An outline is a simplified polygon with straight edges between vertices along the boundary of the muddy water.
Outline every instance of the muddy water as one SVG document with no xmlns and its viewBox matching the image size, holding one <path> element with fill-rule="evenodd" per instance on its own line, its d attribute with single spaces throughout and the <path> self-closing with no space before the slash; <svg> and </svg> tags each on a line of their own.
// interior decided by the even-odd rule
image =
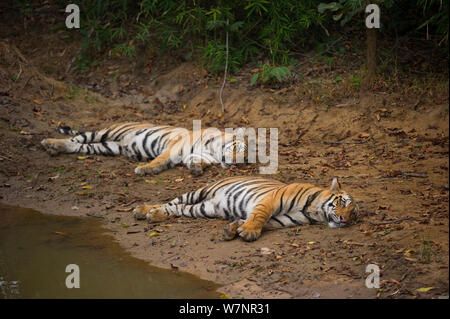
<svg viewBox="0 0 450 319">
<path fill-rule="evenodd" d="M 0 298 L 218 298 L 217 285 L 187 274 L 151 267 L 145 262 L 130 256 L 101 228 L 97 220 L 82 218 L 45 215 L 29 209 L 0 205 Z M 65 278 L 71 274 L 65 271 L 68 264 L 75 264 L 79 266 L 80 288 L 67 289 Z"/>
</svg>

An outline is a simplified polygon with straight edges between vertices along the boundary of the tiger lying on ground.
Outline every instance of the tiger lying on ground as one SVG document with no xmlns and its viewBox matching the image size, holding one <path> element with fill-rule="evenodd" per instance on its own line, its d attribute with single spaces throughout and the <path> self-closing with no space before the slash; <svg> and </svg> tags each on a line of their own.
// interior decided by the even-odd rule
<svg viewBox="0 0 450 319">
<path fill-rule="evenodd" d="M 218 218 L 235 220 L 224 229 L 224 240 L 231 240 L 238 235 L 246 241 L 254 241 L 260 236 L 263 228 L 277 228 L 319 223 L 326 223 L 332 228 L 342 227 L 356 218 L 357 206 L 351 196 L 341 189 L 338 179 L 334 177 L 330 189 L 324 189 L 308 184 L 287 184 L 274 180 L 255 177 L 233 177 L 224 179 L 183 195 L 166 204 L 158 205 L 144 205 L 134 208 L 134 216 L 137 220 L 146 219 L 150 222 L 160 222 L 172 215 L 194 217 Z"/>
<path fill-rule="evenodd" d="M 242 128 L 235 130 L 233 135 L 219 130 L 203 130 L 194 135 L 192 131 L 183 128 L 155 125 L 147 123 L 138 123 L 128 122 L 113 125 L 99 131 L 83 132 L 73 130 L 69 127 L 58 127 L 57 132 L 68 135 L 74 135 L 74 138 L 58 139 L 48 138 L 40 142 L 51 155 L 62 153 L 77 153 L 111 155 L 124 155 L 138 161 L 153 160 L 149 163 L 136 167 L 135 173 L 140 175 L 155 174 L 179 164 L 183 163 L 196 175 L 201 174 L 205 166 L 219 162 L 223 168 L 229 167 L 224 159 L 233 158 L 238 155 L 245 156 L 246 147 L 245 143 L 234 139 L 234 135 L 238 133 Z"/>
</svg>

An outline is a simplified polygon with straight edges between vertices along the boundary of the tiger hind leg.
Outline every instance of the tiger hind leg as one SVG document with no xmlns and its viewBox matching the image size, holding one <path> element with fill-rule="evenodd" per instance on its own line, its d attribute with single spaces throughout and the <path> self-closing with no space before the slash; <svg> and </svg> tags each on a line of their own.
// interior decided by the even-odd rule
<svg viewBox="0 0 450 319">
<path fill-rule="evenodd" d="M 162 206 L 161 204 L 158 204 L 154 205 L 140 205 L 136 207 L 133 211 L 133 216 L 135 219 L 136 220 L 145 220 L 146 218 L 147 213 L 148 213 L 153 209 Z"/>
<path fill-rule="evenodd" d="M 167 204 L 154 208 L 150 209 L 146 215 L 146 218 L 149 223 L 159 222 L 167 219 L 171 216 L 183 216 L 195 218 L 222 218 L 225 216 L 218 214 L 214 204 L 210 201 L 203 201 L 203 202 L 191 205 L 183 204 Z"/>
<path fill-rule="evenodd" d="M 48 153 L 53 156 L 57 155 L 60 153 L 67 153 L 67 146 L 66 148 L 67 143 L 70 143 L 70 139 L 59 139 L 49 138 L 41 141 L 41 144 Z"/>
<path fill-rule="evenodd" d="M 52 139 L 45 139 L 40 143 L 46 150 L 50 155 L 54 156 L 61 153 L 75 153 L 107 155 L 118 155 L 122 153 L 121 148 L 118 143 L 114 142 L 90 143 L 85 144 L 81 143 L 74 142 L 70 139 Z"/>
</svg>

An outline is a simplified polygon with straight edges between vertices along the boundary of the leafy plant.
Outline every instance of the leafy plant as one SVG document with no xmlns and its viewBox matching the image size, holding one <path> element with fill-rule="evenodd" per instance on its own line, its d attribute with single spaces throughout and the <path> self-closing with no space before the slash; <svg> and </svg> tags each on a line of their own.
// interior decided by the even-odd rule
<svg viewBox="0 0 450 319">
<path fill-rule="evenodd" d="M 284 66 L 275 66 L 265 63 L 262 67 L 262 71 L 253 75 L 251 79 L 250 84 L 252 86 L 258 82 L 267 83 L 267 82 L 272 83 L 278 82 L 280 83 L 288 79 L 289 76 L 291 76 L 291 73 L 288 67 Z"/>
<path fill-rule="evenodd" d="M 353 84 L 353 85 L 355 88 L 359 88 L 361 85 L 361 80 L 360 76 L 355 76 L 351 75 L 351 80 Z"/>
</svg>

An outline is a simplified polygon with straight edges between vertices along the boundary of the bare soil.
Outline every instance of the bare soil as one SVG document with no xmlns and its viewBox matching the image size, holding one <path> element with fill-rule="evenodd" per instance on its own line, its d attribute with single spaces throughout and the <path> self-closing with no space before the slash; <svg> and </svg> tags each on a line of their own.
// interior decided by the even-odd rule
<svg viewBox="0 0 450 319">
<path fill-rule="evenodd" d="M 244 70 L 224 89 L 225 113 L 221 113 L 217 90 L 222 82 L 191 62 L 173 64 L 169 57 L 154 61 L 149 57 L 142 68 L 108 56 L 97 69 L 82 77 L 65 72 L 77 43 L 67 44 L 60 34 L 42 34 L 29 41 L 18 38 L 1 42 L 0 49 L 0 202 L 7 204 L 33 208 L 45 213 L 101 218 L 113 237 L 133 255 L 159 267 L 188 272 L 224 285 L 219 291 L 231 298 L 436 298 L 449 295 L 449 174 L 448 81 L 398 85 L 392 90 L 387 83 L 369 91 L 363 91 L 349 80 L 350 65 L 335 65 L 332 70 L 307 63 L 300 71 L 306 77 L 281 88 L 249 87 L 250 70 Z M 201 119 L 203 127 L 252 127 L 279 128 L 279 170 L 270 177 L 287 182 L 305 182 L 328 187 L 334 175 L 340 177 L 342 187 L 355 197 L 360 208 L 359 222 L 343 229 L 330 229 L 325 225 L 305 226 L 265 232 L 256 242 L 248 243 L 238 239 L 227 243 L 220 238 L 227 221 L 179 218 L 151 225 L 133 220 L 131 210 L 142 202 L 153 204 L 164 202 L 207 183 L 226 176 L 257 175 L 259 164 L 245 165 L 228 170 L 211 166 L 202 177 L 194 177 L 182 166 L 151 176 L 140 177 L 133 173 L 136 163 L 122 157 L 65 155 L 50 157 L 39 144 L 43 138 L 59 136 L 53 129 L 62 123 L 77 129 L 99 128 L 122 121 L 144 121 L 192 128 L 193 119 Z M 367 264 L 377 264 L 381 269 L 381 288 L 368 290 L 365 285 Z M 343 82 L 334 81 L 336 70 L 341 71 Z M 425 293 L 416 289 L 433 287 Z M 44 45 L 52 40 L 53 46 Z"/>
</svg>

